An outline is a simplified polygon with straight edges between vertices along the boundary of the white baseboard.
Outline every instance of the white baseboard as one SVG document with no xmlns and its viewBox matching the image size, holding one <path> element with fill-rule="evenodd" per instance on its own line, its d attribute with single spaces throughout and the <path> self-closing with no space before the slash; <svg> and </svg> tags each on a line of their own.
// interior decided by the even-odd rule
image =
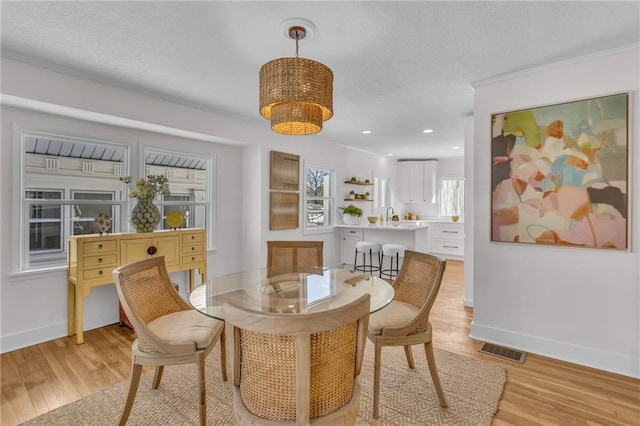
<svg viewBox="0 0 640 426">
<path fill-rule="evenodd" d="M 0 353 L 4 353 L 23 348 L 48 341 L 67 336 L 67 321 L 62 321 L 42 327 L 28 330 L 13 334 L 0 337 Z M 89 314 L 84 316 L 84 331 L 90 330 L 119 322 L 119 316 L 117 310 L 115 313 L 111 310 L 102 312 Z"/>
<path fill-rule="evenodd" d="M 473 299 L 466 299 L 466 297 L 463 301 L 463 306 L 471 308 L 473 308 Z"/>
<path fill-rule="evenodd" d="M 634 378 L 640 378 L 640 359 L 637 354 L 633 355 L 608 352 L 597 349 L 532 336 L 501 329 L 479 325 L 472 322 L 470 338 L 552 358 L 606 371 Z"/>
</svg>

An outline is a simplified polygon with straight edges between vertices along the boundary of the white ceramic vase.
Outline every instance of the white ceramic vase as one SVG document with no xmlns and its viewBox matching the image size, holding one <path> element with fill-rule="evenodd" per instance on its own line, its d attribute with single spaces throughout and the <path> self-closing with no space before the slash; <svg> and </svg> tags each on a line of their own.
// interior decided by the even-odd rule
<svg viewBox="0 0 640 426">
<path fill-rule="evenodd" d="M 359 217 L 353 216 L 345 213 L 344 215 L 343 213 L 343 220 L 344 224 L 349 225 L 356 225 L 360 224 L 361 218 Z"/>
</svg>

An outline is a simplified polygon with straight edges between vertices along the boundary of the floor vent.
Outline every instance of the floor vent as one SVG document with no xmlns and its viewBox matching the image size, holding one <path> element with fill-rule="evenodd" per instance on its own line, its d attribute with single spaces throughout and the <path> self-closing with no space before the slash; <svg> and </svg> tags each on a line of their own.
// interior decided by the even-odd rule
<svg viewBox="0 0 640 426">
<path fill-rule="evenodd" d="M 524 363 L 526 357 L 526 353 L 521 351 L 516 350 L 500 346 L 488 343 L 483 343 L 478 351 L 485 353 L 505 359 L 513 361 L 520 363 Z"/>
</svg>

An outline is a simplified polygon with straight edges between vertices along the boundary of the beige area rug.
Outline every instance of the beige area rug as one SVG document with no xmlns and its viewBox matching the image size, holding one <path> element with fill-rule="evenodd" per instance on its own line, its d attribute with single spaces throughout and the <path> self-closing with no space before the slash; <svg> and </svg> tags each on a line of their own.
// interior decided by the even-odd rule
<svg viewBox="0 0 640 426">
<path fill-rule="evenodd" d="M 422 346 L 413 346 L 416 369 L 412 370 L 408 368 L 402 347 L 383 347 L 382 360 L 382 386 L 380 400 L 380 418 L 372 419 L 373 367 L 373 347 L 368 342 L 363 367 L 360 377 L 362 390 L 360 410 L 356 425 L 490 425 L 502 393 L 507 376 L 503 367 L 441 350 L 435 349 L 437 366 L 449 406 L 445 409 L 439 405 L 427 365 Z M 196 375 L 195 364 L 187 365 L 166 367 L 160 387 L 156 390 L 151 389 L 152 372 L 143 375 L 127 425 L 194 425 L 198 423 Z M 118 423 L 128 388 L 127 381 L 49 412 L 24 423 L 22 425 L 114 425 Z M 222 382 L 219 366 L 219 348 L 214 348 L 208 358 L 206 367 L 208 425 L 236 425 L 232 404 L 232 385 L 230 381 Z"/>
</svg>

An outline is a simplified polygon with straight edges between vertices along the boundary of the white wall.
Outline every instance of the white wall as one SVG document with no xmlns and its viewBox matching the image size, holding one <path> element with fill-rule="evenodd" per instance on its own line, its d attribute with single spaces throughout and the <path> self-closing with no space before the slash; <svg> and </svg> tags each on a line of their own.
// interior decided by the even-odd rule
<svg viewBox="0 0 640 426">
<path fill-rule="evenodd" d="M 277 150 L 300 155 L 301 161 L 335 169 L 338 181 L 353 173 L 391 176 L 395 174 L 395 164 L 384 157 L 352 150 L 330 143 L 318 135 L 303 137 L 282 136 L 271 131 L 268 122 L 256 114 L 256 120 L 250 122 L 173 103 L 8 59 L 2 58 L 1 87 L 2 91 L 0 165 L 2 170 L 0 184 L 0 218 L 8 224 L 18 223 L 14 207 L 15 190 L 19 188 L 19 173 L 15 159 L 19 154 L 20 145 L 13 127 L 120 142 L 131 146 L 130 165 L 143 165 L 142 150 L 145 146 L 197 154 L 215 156 L 215 202 L 212 208 L 216 217 L 215 228 L 207 231 L 214 234 L 216 249 L 208 255 L 208 273 L 211 278 L 251 267 L 262 267 L 266 262 L 266 239 L 322 239 L 325 244 L 325 264 L 332 265 L 340 262 L 341 240 L 339 231 L 316 235 L 302 235 L 302 230 L 269 231 L 269 151 Z M 0 351 L 5 352 L 67 335 L 66 269 L 36 274 L 19 274 L 14 254 L 16 233 L 12 233 L 13 226 L 0 227 Z M 85 330 L 117 322 L 117 296 L 113 285 L 94 288 L 85 300 Z M 182 284 L 181 291 L 186 296 L 186 273 L 178 273 L 171 277 Z"/>
<path fill-rule="evenodd" d="M 471 337 L 634 377 L 640 377 L 640 300 L 639 289 L 640 267 L 638 222 L 640 218 L 640 187 L 637 183 L 640 163 L 638 112 L 640 108 L 639 98 L 640 48 L 632 48 L 503 79 L 480 84 L 475 87 L 473 174 L 474 211 L 473 250 L 474 258 L 473 279 L 474 315 Z M 493 113 L 626 91 L 632 91 L 630 149 L 631 191 L 630 196 L 631 252 L 490 242 L 490 118 Z"/>
</svg>

